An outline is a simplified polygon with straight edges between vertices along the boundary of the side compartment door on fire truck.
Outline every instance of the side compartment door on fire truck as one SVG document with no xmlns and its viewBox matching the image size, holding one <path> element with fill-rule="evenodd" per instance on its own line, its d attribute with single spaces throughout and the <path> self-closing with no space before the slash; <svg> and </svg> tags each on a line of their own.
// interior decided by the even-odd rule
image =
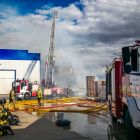
<svg viewBox="0 0 140 140">
<path fill-rule="evenodd" d="M 106 78 L 106 97 L 108 101 L 108 97 L 112 96 L 112 94 L 111 89 L 112 91 L 111 86 L 111 71 L 107 73 Z M 110 98 L 110 100 L 111 100 L 111 99 Z"/>
</svg>

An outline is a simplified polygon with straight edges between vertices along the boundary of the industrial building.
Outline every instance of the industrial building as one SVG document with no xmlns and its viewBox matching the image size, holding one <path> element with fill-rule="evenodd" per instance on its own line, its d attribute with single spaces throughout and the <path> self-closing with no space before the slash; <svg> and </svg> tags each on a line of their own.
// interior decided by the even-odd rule
<svg viewBox="0 0 140 140">
<path fill-rule="evenodd" d="M 19 80 L 24 78 L 25 73 L 30 70 L 31 72 L 30 77 L 29 76 L 30 82 L 32 82 L 37 81 L 40 85 L 40 69 L 41 59 L 40 53 L 28 53 L 28 50 L 22 50 L 4 49 L 0 49 L 0 88 L 1 90 L 0 95 L 6 95 L 8 94 L 12 87 L 12 83 L 15 80 L 19 79 Z M 34 62 L 34 65 L 31 71 L 30 69 L 29 68 L 33 62 Z M 35 60 L 35 63 L 34 61 Z"/>
<path fill-rule="evenodd" d="M 54 66 L 54 74 L 53 78 L 54 82 L 57 82 L 57 86 L 63 88 L 69 86 L 67 85 L 71 85 L 71 87 L 74 83 L 75 78 L 74 75 L 72 67 L 68 66 Z"/>
</svg>

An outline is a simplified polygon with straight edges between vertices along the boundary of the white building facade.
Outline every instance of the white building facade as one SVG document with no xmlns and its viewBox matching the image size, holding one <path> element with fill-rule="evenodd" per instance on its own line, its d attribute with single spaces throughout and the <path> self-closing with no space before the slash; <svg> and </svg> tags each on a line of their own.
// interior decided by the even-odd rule
<svg viewBox="0 0 140 140">
<path fill-rule="evenodd" d="M 35 58 L 36 54 L 38 57 L 36 59 L 36 63 L 29 78 L 31 83 L 32 82 L 37 81 L 39 84 L 40 86 L 40 71 L 41 59 L 40 53 L 28 53 L 28 50 L 20 50 L 0 49 L 0 91 L 0 95 L 5 94 L 9 94 L 10 91 L 12 87 L 12 83 L 13 81 L 18 79 L 21 80 L 24 78 L 24 75 L 28 67 Z"/>
</svg>

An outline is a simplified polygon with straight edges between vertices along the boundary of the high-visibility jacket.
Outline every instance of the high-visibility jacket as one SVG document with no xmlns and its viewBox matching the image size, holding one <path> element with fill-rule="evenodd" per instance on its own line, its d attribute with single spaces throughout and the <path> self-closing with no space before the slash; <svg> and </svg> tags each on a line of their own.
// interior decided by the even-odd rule
<svg viewBox="0 0 140 140">
<path fill-rule="evenodd" d="M 70 87 L 68 87 L 67 90 L 68 93 L 70 93 Z"/>
<path fill-rule="evenodd" d="M 43 94 L 43 92 L 39 90 L 37 93 L 37 98 L 42 98 Z"/>
<path fill-rule="evenodd" d="M 11 90 L 10 93 L 9 97 L 10 101 L 12 98 L 14 101 L 14 90 Z"/>
<path fill-rule="evenodd" d="M 0 119 L 3 115 L 3 107 L 4 106 L 0 105 Z"/>
</svg>

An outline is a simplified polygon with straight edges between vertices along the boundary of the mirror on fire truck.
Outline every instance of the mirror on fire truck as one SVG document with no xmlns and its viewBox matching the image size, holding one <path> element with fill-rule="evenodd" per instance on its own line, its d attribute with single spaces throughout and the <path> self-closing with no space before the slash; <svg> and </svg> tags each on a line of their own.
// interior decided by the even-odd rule
<svg viewBox="0 0 140 140">
<path fill-rule="evenodd" d="M 130 54 L 129 47 L 124 47 L 122 48 L 122 52 L 123 62 L 125 66 L 127 62 L 128 64 L 130 61 Z"/>
<path fill-rule="evenodd" d="M 128 73 L 131 72 L 131 66 L 127 63 L 130 63 L 130 54 L 129 47 L 123 47 L 122 50 L 123 66 L 124 73 Z"/>
<path fill-rule="evenodd" d="M 15 87 L 15 83 L 13 81 L 12 84 L 12 88 Z"/>
</svg>

